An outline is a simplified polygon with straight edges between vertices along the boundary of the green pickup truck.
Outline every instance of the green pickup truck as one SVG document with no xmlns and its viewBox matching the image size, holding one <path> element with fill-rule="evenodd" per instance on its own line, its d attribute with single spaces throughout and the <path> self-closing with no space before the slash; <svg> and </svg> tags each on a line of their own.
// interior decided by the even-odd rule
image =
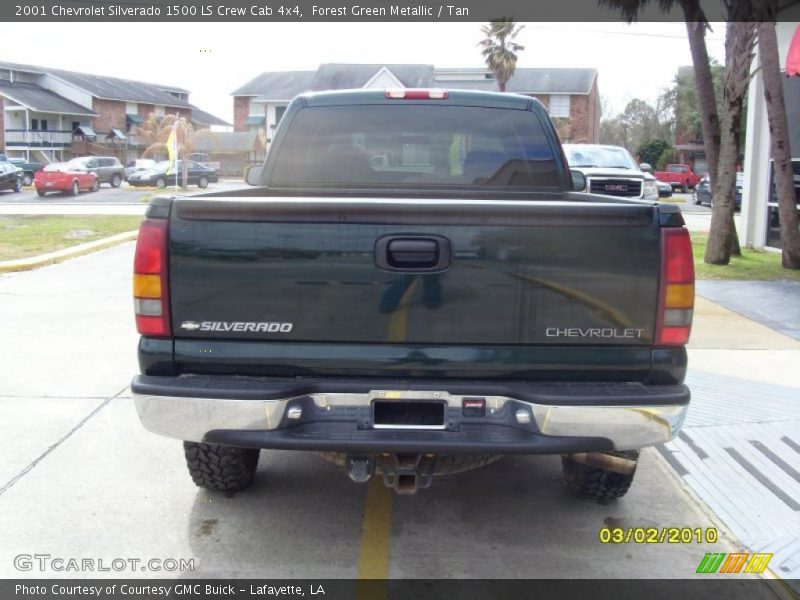
<svg viewBox="0 0 800 600">
<path fill-rule="evenodd" d="M 240 490 L 252 483 L 261 449 L 314 451 L 340 464 L 356 483 L 376 476 L 400 494 L 430 486 L 434 476 L 488 464 L 507 454 L 561 454 L 566 484 L 580 497 L 615 498 L 625 494 L 634 476 L 640 449 L 670 440 L 683 423 L 690 396 L 684 380 L 694 297 L 694 273 L 690 239 L 677 206 L 650 201 L 574 192 L 586 186 L 582 173 L 570 171 L 550 118 L 538 100 L 513 94 L 407 89 L 313 93 L 295 98 L 282 119 L 265 164 L 248 172 L 250 188 L 191 197 L 158 197 L 151 202 L 138 239 L 133 271 L 140 370 L 131 385 L 140 420 L 151 431 L 183 441 L 189 471 L 196 485 L 215 490 Z"/>
<path fill-rule="evenodd" d="M 19 169 L 23 171 L 23 185 L 28 186 L 32 184 L 35 173 L 46 165 L 39 163 L 29 162 L 21 158 L 9 158 L 8 161 L 9 162 Z"/>
</svg>

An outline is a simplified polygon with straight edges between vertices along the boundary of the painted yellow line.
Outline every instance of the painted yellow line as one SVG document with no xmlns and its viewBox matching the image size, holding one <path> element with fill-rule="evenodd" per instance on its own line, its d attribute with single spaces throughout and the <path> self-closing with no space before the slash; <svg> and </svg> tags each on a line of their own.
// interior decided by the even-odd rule
<svg viewBox="0 0 800 600">
<path fill-rule="evenodd" d="M 418 284 L 418 278 L 415 278 L 411 284 L 403 294 L 397 306 L 390 319 L 387 338 L 389 342 L 403 342 L 406 338 L 407 318 L 408 308 L 411 298 Z"/>
<path fill-rule="evenodd" d="M 383 483 L 381 477 L 377 475 L 368 483 L 365 511 L 362 528 L 357 574 L 358 579 L 388 579 L 389 549 L 391 526 L 392 493 Z"/>
<path fill-rule="evenodd" d="M 391 527 L 392 492 L 384 485 L 381 476 L 377 475 L 368 483 L 357 570 L 357 579 L 375 579 L 384 580 L 388 578 L 389 562 L 389 550 Z M 390 319 L 387 338 L 391 342 L 403 342 L 406 338 L 408 304 L 417 286 L 416 278 L 404 293 Z M 376 590 L 362 586 L 357 589 L 357 597 L 374 599 Z"/>
</svg>

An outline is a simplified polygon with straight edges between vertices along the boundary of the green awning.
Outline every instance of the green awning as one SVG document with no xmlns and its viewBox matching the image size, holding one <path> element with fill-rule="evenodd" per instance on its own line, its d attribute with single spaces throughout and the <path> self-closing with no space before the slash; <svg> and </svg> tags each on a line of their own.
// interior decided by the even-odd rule
<svg viewBox="0 0 800 600">
<path fill-rule="evenodd" d="M 96 139 L 96 134 L 91 126 L 83 125 L 79 125 L 73 132 L 74 135 L 82 136 L 86 139 L 91 141 Z"/>
<path fill-rule="evenodd" d="M 141 124 L 144 122 L 144 118 L 137 114 L 126 114 L 126 119 L 128 122 L 128 124 Z"/>
<path fill-rule="evenodd" d="M 265 122 L 265 115 L 251 115 L 246 118 L 245 123 L 247 125 L 263 125 Z"/>
<path fill-rule="evenodd" d="M 121 130 L 117 129 L 112 129 L 107 135 L 107 139 L 115 138 L 116 139 L 123 140 L 127 139 L 126 136 Z"/>
</svg>

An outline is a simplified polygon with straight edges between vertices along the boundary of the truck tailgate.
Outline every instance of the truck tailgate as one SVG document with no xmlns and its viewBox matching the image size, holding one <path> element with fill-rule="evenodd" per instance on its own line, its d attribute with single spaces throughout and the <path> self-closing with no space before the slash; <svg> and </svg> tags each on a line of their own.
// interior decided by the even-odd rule
<svg viewBox="0 0 800 600">
<path fill-rule="evenodd" d="M 386 364 L 386 349 L 393 345 L 434 347 L 440 344 L 467 356 L 505 346 L 515 351 L 555 351 L 560 347 L 586 347 L 574 357 L 585 362 L 592 347 L 614 347 L 630 350 L 629 366 L 647 370 L 654 329 L 659 267 L 659 227 L 652 204 L 580 202 L 565 197 L 557 201 L 481 201 L 275 198 L 252 200 L 218 199 L 175 199 L 170 219 L 170 289 L 172 324 L 178 352 L 182 340 L 227 341 L 240 348 L 250 361 L 285 365 L 279 356 L 301 353 L 296 344 L 307 345 L 309 359 L 330 343 L 340 361 L 349 344 L 364 351 L 365 344 Z M 443 261 L 440 272 L 425 272 L 425 262 L 414 262 L 418 247 L 403 245 L 404 240 L 430 242 Z M 399 243 L 389 258 L 382 239 Z M 215 355 L 216 365 L 225 363 L 225 356 Z M 410 263 L 402 251 L 411 249 Z"/>
</svg>

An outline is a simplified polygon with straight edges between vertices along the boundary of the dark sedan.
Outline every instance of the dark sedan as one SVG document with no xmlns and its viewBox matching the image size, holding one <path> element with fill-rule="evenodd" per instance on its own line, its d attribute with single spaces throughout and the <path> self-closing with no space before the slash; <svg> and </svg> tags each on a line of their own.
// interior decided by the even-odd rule
<svg viewBox="0 0 800 600">
<path fill-rule="evenodd" d="M 127 180 L 129 184 L 135 186 L 154 186 L 158 188 L 164 188 L 170 185 L 183 185 L 183 168 L 182 161 L 177 161 L 175 166 L 170 168 L 171 163 L 167 160 L 155 164 L 152 168 L 132 173 Z M 218 181 L 218 175 L 216 171 L 193 161 L 189 161 L 187 181 L 189 185 L 196 185 L 201 188 L 207 187 L 209 183 L 214 183 Z"/>
<path fill-rule="evenodd" d="M 707 205 L 713 207 L 712 191 L 709 174 L 705 174 L 699 181 L 695 187 L 693 193 L 693 200 L 695 205 Z M 736 176 L 736 180 L 734 194 L 735 210 L 741 210 L 742 196 L 743 173 L 739 172 Z"/>
<path fill-rule="evenodd" d="M 0 190 L 11 190 L 15 192 L 21 191 L 23 184 L 24 172 L 9 162 L 3 160 L 0 164 Z"/>
</svg>

